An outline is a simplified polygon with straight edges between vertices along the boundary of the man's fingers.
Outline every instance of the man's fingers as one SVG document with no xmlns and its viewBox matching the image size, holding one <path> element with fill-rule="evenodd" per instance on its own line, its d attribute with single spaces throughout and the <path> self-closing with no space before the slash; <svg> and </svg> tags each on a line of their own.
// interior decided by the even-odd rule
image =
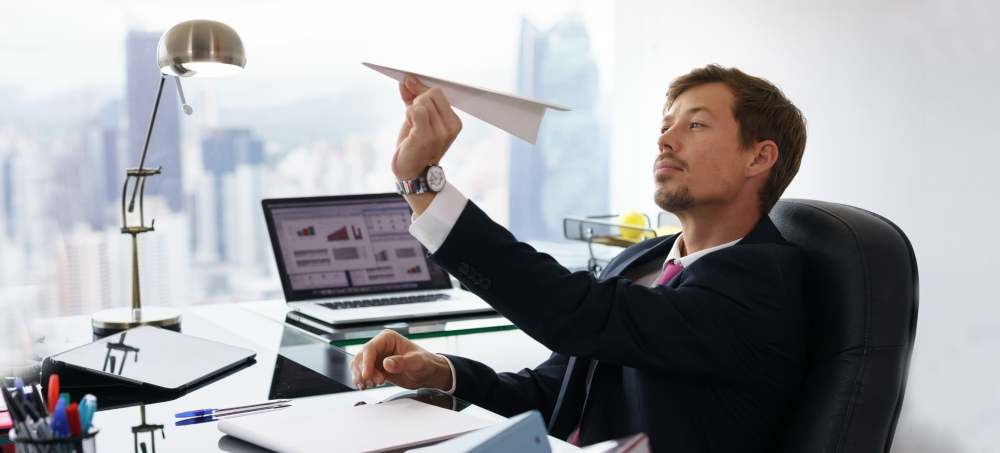
<svg viewBox="0 0 1000 453">
<path fill-rule="evenodd" d="M 360 368 L 360 361 L 359 356 L 363 356 L 364 352 L 364 347 L 360 353 L 351 361 L 350 366 L 352 374 L 352 380 L 355 385 L 359 390 L 365 390 L 364 380 Z"/>
<path fill-rule="evenodd" d="M 415 138 L 419 141 L 426 142 L 432 139 L 433 134 L 427 110 L 423 105 L 415 104 L 407 108 L 406 114 L 408 121 L 411 125 L 410 133 L 410 137 Z"/>
<path fill-rule="evenodd" d="M 426 92 L 431 89 L 422 83 L 415 77 L 411 75 L 409 75 L 404 79 L 405 83 L 405 87 L 413 96 L 417 96 Z"/>
<path fill-rule="evenodd" d="M 424 85 L 412 76 L 406 76 L 403 83 L 399 83 L 399 87 L 400 95 L 406 106 L 411 106 L 415 98 L 429 89 L 428 87 Z"/>
<path fill-rule="evenodd" d="M 427 363 L 425 355 L 420 351 L 411 351 L 405 354 L 386 357 L 383 361 L 383 367 L 386 372 L 394 374 L 405 373 L 412 379 L 419 382 L 426 378 Z"/>
<path fill-rule="evenodd" d="M 427 117 L 430 129 L 432 132 L 431 140 L 444 142 L 448 135 L 442 120 L 432 100 L 424 95 L 418 97 L 414 103 L 414 105 L 423 107 L 427 114 Z"/>
<path fill-rule="evenodd" d="M 426 91 L 424 96 L 430 98 L 434 105 L 439 116 L 449 135 L 456 134 L 461 130 L 462 125 L 461 121 L 453 109 L 443 92 L 440 88 L 435 87 Z"/>
</svg>

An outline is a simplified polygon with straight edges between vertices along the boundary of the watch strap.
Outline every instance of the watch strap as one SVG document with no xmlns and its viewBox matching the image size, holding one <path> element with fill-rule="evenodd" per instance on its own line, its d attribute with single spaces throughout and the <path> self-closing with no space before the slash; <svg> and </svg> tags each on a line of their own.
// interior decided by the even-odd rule
<svg viewBox="0 0 1000 453">
<path fill-rule="evenodd" d="M 424 176 L 422 175 L 419 177 L 411 180 L 403 181 L 395 181 L 397 193 L 402 194 L 420 194 L 429 192 Z"/>
</svg>

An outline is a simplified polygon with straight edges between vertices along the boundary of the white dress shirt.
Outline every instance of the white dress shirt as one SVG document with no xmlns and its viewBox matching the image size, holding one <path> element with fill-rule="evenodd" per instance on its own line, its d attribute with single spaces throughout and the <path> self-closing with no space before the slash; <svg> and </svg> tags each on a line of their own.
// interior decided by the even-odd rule
<svg viewBox="0 0 1000 453">
<path fill-rule="evenodd" d="M 445 187 L 435 197 L 422 215 L 413 219 L 408 231 L 433 254 L 438 250 L 447 238 L 469 200 L 456 188 L 446 181 Z M 683 256 L 681 256 L 680 247 L 683 239 L 681 235 L 674 243 L 670 251 L 662 261 L 654 260 L 629 272 L 626 277 L 631 276 L 633 282 L 654 288 L 657 281 L 669 262 L 673 261 L 676 266 L 688 267 L 698 259 L 712 252 L 733 246 L 743 238 Z M 451 370 L 453 379 L 451 389 L 446 393 L 453 394 L 456 386 L 456 377 L 453 364 L 445 357 Z M 586 380 L 588 389 L 594 363 L 592 363 Z"/>
</svg>

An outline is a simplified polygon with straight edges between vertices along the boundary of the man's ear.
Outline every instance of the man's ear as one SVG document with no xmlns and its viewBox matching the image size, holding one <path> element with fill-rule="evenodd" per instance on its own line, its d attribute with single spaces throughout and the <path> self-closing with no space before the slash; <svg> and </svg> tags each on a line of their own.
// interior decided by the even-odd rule
<svg viewBox="0 0 1000 453">
<path fill-rule="evenodd" d="M 779 155 L 779 151 L 776 144 L 770 140 L 766 140 L 756 144 L 753 149 L 753 158 L 748 163 L 746 176 L 751 178 L 759 175 L 765 172 L 774 166 Z"/>
</svg>

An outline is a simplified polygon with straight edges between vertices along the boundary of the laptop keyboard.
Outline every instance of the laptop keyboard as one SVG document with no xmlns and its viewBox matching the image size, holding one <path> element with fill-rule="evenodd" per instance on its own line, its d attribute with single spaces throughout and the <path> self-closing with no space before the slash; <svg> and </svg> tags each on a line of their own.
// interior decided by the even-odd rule
<svg viewBox="0 0 1000 453">
<path fill-rule="evenodd" d="M 395 305 L 412 303 L 441 301 L 450 299 L 450 296 L 446 294 L 430 294 L 424 295 L 384 298 L 382 298 L 338 302 L 319 303 L 319 305 L 332 309 L 367 307 Z"/>
</svg>

